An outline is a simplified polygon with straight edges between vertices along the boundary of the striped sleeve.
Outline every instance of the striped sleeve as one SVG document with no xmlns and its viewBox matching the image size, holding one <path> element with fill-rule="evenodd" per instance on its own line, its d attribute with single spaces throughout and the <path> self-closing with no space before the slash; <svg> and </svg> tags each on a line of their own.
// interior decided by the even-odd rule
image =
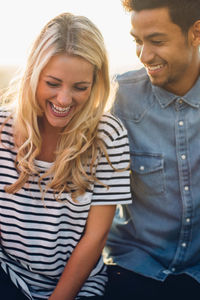
<svg viewBox="0 0 200 300">
<path fill-rule="evenodd" d="M 105 114 L 101 120 L 99 127 L 99 133 L 105 144 L 106 148 L 110 161 L 112 165 L 110 165 L 104 154 L 100 159 L 96 171 L 96 176 L 100 182 L 96 182 L 94 185 L 92 205 L 104 205 L 127 204 L 131 203 L 130 178 L 130 168 L 129 170 L 130 160 L 129 145 L 128 138 L 126 130 L 119 119 L 110 114 Z"/>
</svg>

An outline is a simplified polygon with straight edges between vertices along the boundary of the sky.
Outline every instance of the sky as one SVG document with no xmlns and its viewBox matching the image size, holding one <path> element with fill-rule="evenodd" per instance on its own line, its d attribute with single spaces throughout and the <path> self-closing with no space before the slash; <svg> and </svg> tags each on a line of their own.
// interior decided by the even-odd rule
<svg viewBox="0 0 200 300">
<path fill-rule="evenodd" d="M 31 44 L 42 28 L 50 19 L 63 12 L 70 12 L 79 15 L 83 15 L 89 18 L 99 28 L 103 35 L 108 53 L 111 73 L 122 72 L 135 68 L 139 68 L 140 65 L 135 53 L 135 46 L 130 35 L 130 14 L 124 11 L 120 0 L 37 0 L 7 0 L 1 1 L 0 8 L 0 65 L 5 65 L 9 64 L 20 65 L 25 62 L 28 50 Z"/>
</svg>

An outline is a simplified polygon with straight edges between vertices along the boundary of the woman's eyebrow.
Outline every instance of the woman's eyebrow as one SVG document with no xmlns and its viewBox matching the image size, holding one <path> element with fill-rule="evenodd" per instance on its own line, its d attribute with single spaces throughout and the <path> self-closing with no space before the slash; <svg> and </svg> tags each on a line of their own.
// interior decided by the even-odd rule
<svg viewBox="0 0 200 300">
<path fill-rule="evenodd" d="M 51 75 L 46 75 L 46 77 L 49 77 L 60 82 L 62 82 L 62 80 L 58 78 Z"/>
</svg>

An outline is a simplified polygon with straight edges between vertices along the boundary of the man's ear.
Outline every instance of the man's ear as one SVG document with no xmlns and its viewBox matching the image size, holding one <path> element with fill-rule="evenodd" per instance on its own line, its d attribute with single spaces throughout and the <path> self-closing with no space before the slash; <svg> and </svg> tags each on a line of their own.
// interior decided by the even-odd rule
<svg viewBox="0 0 200 300">
<path fill-rule="evenodd" d="M 190 29 L 191 39 L 192 45 L 196 47 L 198 47 L 200 44 L 200 20 L 199 20 L 195 22 Z"/>
</svg>

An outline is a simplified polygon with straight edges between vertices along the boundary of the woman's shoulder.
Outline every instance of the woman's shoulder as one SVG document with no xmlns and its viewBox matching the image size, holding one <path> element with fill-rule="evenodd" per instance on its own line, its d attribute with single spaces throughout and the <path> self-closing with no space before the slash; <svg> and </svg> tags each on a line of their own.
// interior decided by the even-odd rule
<svg viewBox="0 0 200 300">
<path fill-rule="evenodd" d="M 9 111 L 2 108 L 0 108 L 0 124 L 6 123 L 7 124 L 11 125 L 13 119 L 12 117 L 12 113 Z"/>
<path fill-rule="evenodd" d="M 100 134 L 104 136 L 112 137 L 113 140 L 118 138 L 123 135 L 123 136 L 128 134 L 123 124 L 120 119 L 109 112 L 105 113 L 104 113 L 100 120 L 98 129 Z"/>
</svg>

